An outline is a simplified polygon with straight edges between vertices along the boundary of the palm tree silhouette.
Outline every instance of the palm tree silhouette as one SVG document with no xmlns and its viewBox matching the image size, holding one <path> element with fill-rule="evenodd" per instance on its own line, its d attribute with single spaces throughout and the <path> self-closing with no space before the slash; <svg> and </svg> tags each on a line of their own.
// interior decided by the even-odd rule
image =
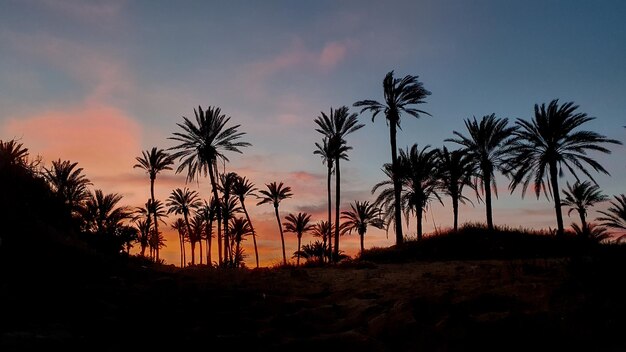
<svg viewBox="0 0 626 352">
<path fill-rule="evenodd" d="M 323 144 L 315 143 L 317 149 L 312 153 L 319 155 L 322 159 L 323 164 L 326 164 L 327 168 L 327 191 L 328 213 L 328 219 L 327 224 L 332 223 L 332 210 L 331 183 L 331 176 L 333 172 L 334 156 L 334 151 L 335 147 L 330 145 L 328 138 L 323 138 L 322 143 Z M 323 244 L 324 248 L 328 248 L 329 253 L 332 253 L 332 245 L 330 240 L 331 234 L 331 227 L 329 226 L 325 229 L 329 232 L 323 236 Z M 327 246 L 327 238 L 328 240 L 328 247 Z"/>
<path fill-rule="evenodd" d="M 222 193 L 223 196 L 221 204 L 224 206 L 228 206 L 231 201 L 232 189 L 237 180 L 238 176 L 235 172 L 231 172 L 220 175 L 219 179 L 220 181 L 218 188 Z M 223 237 L 224 244 L 223 248 L 224 252 L 224 257 L 229 259 L 232 263 L 232 248 L 230 247 L 230 243 L 233 242 L 229 235 L 229 221 L 231 212 L 222 209 L 222 217 L 224 221 L 224 239 Z M 236 203 L 233 207 L 233 210 L 236 206 Z"/>
<path fill-rule="evenodd" d="M 477 196 L 480 202 L 480 196 L 478 193 L 478 185 L 479 181 L 484 194 L 486 209 L 487 225 L 489 230 L 493 230 L 493 218 L 491 193 L 492 189 L 497 198 L 497 188 L 495 180 L 495 170 L 505 171 L 504 165 L 507 158 L 510 154 L 511 135 L 516 131 L 516 127 L 507 127 L 508 119 L 504 118 L 497 118 L 494 114 L 483 116 L 480 123 L 474 118 L 465 120 L 465 125 L 469 133 L 469 138 L 456 131 L 453 132 L 459 139 L 446 139 L 446 141 L 457 143 L 464 147 L 464 150 L 472 161 L 479 173 L 476 174 L 476 184 Z"/>
<path fill-rule="evenodd" d="M 335 189 L 335 215 L 336 223 L 339 223 L 340 213 L 340 197 L 341 193 L 340 180 L 340 159 L 348 160 L 347 156 L 347 152 L 353 148 L 346 145 L 345 136 L 356 131 L 364 126 L 364 124 L 358 124 L 357 113 L 349 114 L 348 107 L 343 106 L 338 109 L 330 109 L 330 114 L 326 115 L 323 111 L 316 119 L 315 122 L 318 126 L 317 131 L 325 136 L 328 140 L 328 148 L 334 160 L 336 182 Z M 338 259 L 339 243 L 339 228 L 335 227 L 334 257 Z"/>
<path fill-rule="evenodd" d="M 194 110 L 195 122 L 183 116 L 183 123 L 177 124 L 184 132 L 174 132 L 174 137 L 168 138 L 181 143 L 171 148 L 178 151 L 174 154 L 174 158 L 178 158 L 182 161 L 175 173 L 180 173 L 187 168 L 187 181 L 192 181 L 208 174 L 210 179 L 214 199 L 219 199 L 217 191 L 217 183 L 218 177 L 217 160 L 230 161 L 224 153 L 228 151 L 242 153 L 240 149 L 252 144 L 238 140 L 246 133 L 237 131 L 240 125 L 225 127 L 231 118 L 221 114 L 221 108 L 209 106 L 205 112 L 199 105 L 198 110 Z M 221 238 L 221 211 L 217 210 L 218 230 L 218 242 Z M 219 257 L 219 264 L 222 264 L 221 251 Z"/>
<path fill-rule="evenodd" d="M 177 231 L 179 237 L 180 251 L 180 259 L 181 263 L 180 264 L 181 268 L 185 267 L 186 261 L 186 256 L 184 242 L 185 244 L 185 237 L 188 237 L 187 232 L 187 227 L 185 222 L 183 218 L 178 218 L 172 223 L 171 227 Z"/>
<path fill-rule="evenodd" d="M 581 222 L 580 233 L 586 237 L 589 233 L 589 228 L 586 221 L 587 209 L 598 203 L 608 200 L 608 197 L 602 193 L 597 185 L 595 185 L 588 181 L 581 182 L 577 181 L 573 186 L 567 183 L 567 189 L 563 191 L 565 197 L 561 204 L 561 205 L 570 207 L 568 214 L 569 217 L 572 211 L 577 211 L 580 217 Z"/>
<path fill-rule="evenodd" d="M 194 215 L 189 221 L 191 231 L 188 235 L 190 243 L 199 243 L 199 253 L 200 265 L 204 264 L 203 263 L 203 256 L 202 241 L 204 236 L 205 228 L 204 219 L 201 214 L 194 213 Z"/>
<path fill-rule="evenodd" d="M 394 192 L 394 216 L 395 222 L 396 244 L 401 244 L 403 240 L 401 220 L 402 215 L 401 202 L 401 182 L 396 176 L 395 172 L 398 166 L 396 138 L 397 130 L 400 126 L 401 118 L 401 113 L 406 113 L 419 119 L 420 114 L 431 115 L 412 106 L 425 103 L 424 99 L 431 93 L 423 87 L 423 83 L 418 81 L 418 76 L 414 76 L 408 75 L 401 79 L 394 79 L 394 71 L 390 71 L 385 77 L 383 81 L 384 101 L 383 103 L 373 100 L 365 100 L 359 101 L 354 104 L 355 107 L 363 107 L 361 113 L 369 110 L 373 113 L 372 122 L 380 112 L 384 112 L 389 128 L 392 159 L 391 175 L 393 180 Z"/>
<path fill-rule="evenodd" d="M 296 215 L 289 213 L 285 218 L 286 221 L 282 223 L 286 232 L 296 233 L 298 241 L 297 260 L 297 266 L 299 266 L 300 253 L 301 245 L 301 239 L 303 234 L 313 229 L 313 225 L 309 225 L 311 215 L 304 213 L 299 213 Z"/>
<path fill-rule="evenodd" d="M 605 211 L 597 211 L 604 216 L 596 218 L 597 221 L 602 221 L 601 225 L 605 226 L 608 228 L 616 230 L 621 235 L 615 240 L 620 241 L 626 238 L 626 195 L 620 193 L 620 196 L 614 196 L 615 201 L 610 202 L 611 206 Z"/>
<path fill-rule="evenodd" d="M 372 226 L 381 229 L 385 226 L 384 221 L 381 216 L 381 210 L 367 201 L 362 202 L 356 201 L 351 206 L 351 211 L 343 211 L 341 218 L 345 220 L 341 225 L 342 234 L 349 234 L 353 231 L 357 232 L 360 238 L 360 253 L 362 254 L 364 250 L 364 237 L 367 230 L 368 226 Z"/>
<path fill-rule="evenodd" d="M 286 258 L 284 238 L 283 232 L 278 211 L 278 208 L 281 201 L 288 198 L 290 198 L 294 195 L 291 192 L 291 187 L 287 186 L 283 186 L 283 182 L 277 185 L 276 181 L 269 184 L 266 184 L 267 190 L 260 190 L 259 192 L 262 196 L 256 206 L 263 204 L 273 204 L 281 238 L 283 259 L 283 264 L 286 265 Z"/>
<path fill-rule="evenodd" d="M 323 263 L 325 256 L 330 260 L 331 253 L 331 249 L 326 246 L 326 240 L 329 239 L 332 233 L 332 229 L 333 227 L 332 222 L 322 220 L 313 225 L 311 233 L 314 237 L 322 238 L 322 244 L 324 249 L 320 258 L 320 263 Z"/>
<path fill-rule="evenodd" d="M 308 244 L 302 245 L 300 251 L 294 252 L 292 258 L 295 257 L 297 258 L 298 256 L 308 261 L 312 261 L 316 260 L 320 263 L 323 263 L 324 257 L 326 254 L 327 249 L 325 247 L 323 243 L 318 240 Z"/>
<path fill-rule="evenodd" d="M 122 198 L 120 194 L 114 193 L 105 195 L 100 189 L 96 189 L 94 193 L 90 193 L 85 203 L 82 213 L 84 222 L 83 227 L 84 231 L 94 234 L 97 242 L 101 249 L 116 253 L 120 251 L 121 244 L 117 237 L 124 221 L 130 217 L 130 212 L 128 207 L 118 205 Z"/>
<path fill-rule="evenodd" d="M 575 112 L 579 107 L 572 102 L 565 103 L 559 106 L 558 99 L 550 101 L 548 106 L 535 104 L 534 117 L 531 121 L 517 119 L 516 124 L 519 128 L 516 132 L 511 151 L 510 167 L 511 181 L 509 187 L 512 193 L 518 185 L 522 184 L 522 195 L 523 197 L 529 184 L 533 183 L 537 199 L 542 191 L 548 196 L 546 178 L 554 200 L 557 222 L 557 235 L 563 235 L 564 231 L 558 177 L 563 174 L 563 167 L 570 171 L 578 181 L 575 169 L 579 170 L 596 183 L 584 164 L 588 165 L 597 172 L 609 174 L 599 163 L 587 155 L 587 151 L 595 151 L 609 154 L 610 150 L 600 144 L 622 144 L 618 141 L 610 139 L 591 131 L 573 131 L 583 124 L 594 119 L 586 114 Z"/>
<path fill-rule="evenodd" d="M 213 227 L 213 222 L 217 216 L 217 212 L 219 208 L 218 204 L 219 200 L 211 198 L 210 202 L 204 201 L 204 205 L 200 209 L 199 211 L 203 216 L 206 227 L 205 232 L 207 244 L 207 264 L 212 266 L 212 249 Z"/>
<path fill-rule="evenodd" d="M 229 197 L 228 202 L 222 202 L 221 210 L 223 219 L 230 219 L 235 217 L 235 215 L 241 213 L 243 210 L 239 205 L 237 198 L 233 197 Z M 235 256 L 233 245 L 235 244 L 235 240 L 230 233 L 230 229 L 228 229 L 227 236 L 225 236 L 225 246 L 224 261 L 227 261 L 230 265 L 234 264 Z"/>
<path fill-rule="evenodd" d="M 161 223 L 165 224 L 162 218 L 167 216 L 163 203 L 159 200 L 153 201 L 149 198 L 143 207 L 136 207 L 133 213 L 134 215 L 132 218 L 135 222 L 143 218 L 145 222 L 140 225 L 148 227 L 145 229 L 139 226 L 140 233 L 146 236 L 148 246 L 150 246 L 151 252 L 150 258 L 153 259 L 152 254 L 152 250 L 157 248 L 152 246 L 155 242 L 156 232 L 152 224 L 153 215 Z"/>
<path fill-rule="evenodd" d="M 78 162 L 62 161 L 60 159 L 56 161 L 52 161 L 52 166 L 50 169 L 44 168 L 43 176 L 50 185 L 53 191 L 66 205 L 70 213 L 73 217 L 78 214 L 81 203 L 85 201 L 89 193 L 87 187 L 92 184 L 83 173 L 83 168 L 77 168 Z"/>
<path fill-rule="evenodd" d="M 248 212 L 245 205 L 245 198 L 248 196 L 256 196 L 255 191 L 257 191 L 254 184 L 245 177 L 238 176 L 235 181 L 232 187 L 232 191 L 234 195 L 238 197 L 239 201 L 244 212 L 252 233 L 253 242 L 255 254 L 256 263 L 256 267 L 259 268 L 259 259 L 256 238 L 256 234 L 253 226 Z"/>
<path fill-rule="evenodd" d="M 144 169 L 149 176 L 150 180 L 150 189 L 151 199 L 153 203 L 155 202 L 154 189 L 154 184 L 157 176 L 161 171 L 170 170 L 174 162 L 173 158 L 166 152 L 164 150 L 154 147 L 149 151 L 142 151 L 142 157 L 136 157 L 137 164 L 132 167 Z M 154 214 L 154 220 L 155 232 L 159 234 L 158 226 L 158 222 L 156 218 L 156 214 Z M 156 251 L 156 260 L 159 261 L 159 249 L 157 246 Z"/>
<path fill-rule="evenodd" d="M 441 183 L 441 189 L 452 199 L 453 213 L 453 226 L 455 233 L 458 229 L 458 216 L 459 202 L 465 205 L 465 201 L 472 202 L 462 194 L 464 186 L 474 188 L 471 180 L 476 171 L 476 166 L 468 156 L 468 152 L 461 150 L 457 150 L 449 151 L 445 146 L 438 150 L 437 163 L 438 173 L 438 177 Z"/>
<path fill-rule="evenodd" d="M 135 219 L 135 225 L 139 232 L 137 242 L 139 242 L 141 250 L 140 255 L 145 258 L 145 250 L 149 245 L 150 234 L 152 226 L 150 217 L 144 219 Z"/>
<path fill-rule="evenodd" d="M 235 244 L 235 249 L 233 257 L 233 261 L 234 267 L 239 267 L 243 259 L 243 251 L 240 245 L 241 241 L 246 237 L 253 234 L 253 230 L 250 224 L 246 218 L 240 217 L 233 217 L 230 222 L 230 232 L 232 233 Z"/>
<path fill-rule="evenodd" d="M 168 207 L 168 214 L 172 213 L 183 216 L 187 229 L 187 233 L 190 240 L 191 250 L 191 264 L 195 266 L 195 241 L 192 241 L 192 229 L 190 225 L 189 216 L 193 210 L 198 209 L 202 204 L 196 191 L 192 191 L 185 187 L 184 189 L 177 188 L 173 190 L 167 200 L 166 206 Z"/>
<path fill-rule="evenodd" d="M 28 158 L 29 153 L 28 148 L 24 148 L 22 143 L 19 143 L 15 140 L 4 141 L 0 140 L 0 170 L 1 170 L 7 167 L 22 166 L 26 166 Z"/>
</svg>

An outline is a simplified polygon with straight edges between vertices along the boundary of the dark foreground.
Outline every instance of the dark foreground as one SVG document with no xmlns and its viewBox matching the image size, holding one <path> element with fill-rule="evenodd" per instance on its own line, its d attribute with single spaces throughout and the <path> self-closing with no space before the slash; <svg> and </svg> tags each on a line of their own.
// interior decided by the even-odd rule
<svg viewBox="0 0 626 352">
<path fill-rule="evenodd" d="M 376 351 L 420 350 L 432 351 L 483 350 L 521 351 L 526 350 L 626 350 L 626 340 L 622 338 L 626 322 L 625 259 L 608 257 L 596 258 L 418 262 L 399 264 L 357 263 L 331 268 L 282 269 L 244 271 L 199 269 L 176 270 L 167 267 L 147 268 L 135 263 L 106 270 L 33 268 L 5 270 L 0 287 L 0 351 L 55 349 L 92 351 L 190 349 L 212 350 L 216 348 L 239 350 L 250 347 L 258 351 L 310 351 L 333 350 Z"/>
</svg>

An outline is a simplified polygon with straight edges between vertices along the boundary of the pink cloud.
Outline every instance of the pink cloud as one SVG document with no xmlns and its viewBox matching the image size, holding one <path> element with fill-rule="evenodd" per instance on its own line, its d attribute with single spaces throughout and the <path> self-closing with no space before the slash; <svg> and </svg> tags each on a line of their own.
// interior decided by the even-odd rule
<svg viewBox="0 0 626 352">
<path fill-rule="evenodd" d="M 74 20 L 93 25 L 103 26 L 107 25 L 111 26 L 116 22 L 120 15 L 125 4 L 125 1 L 113 0 L 100 2 L 76 0 L 42 0 L 37 3 L 48 9 L 64 15 Z"/>
<path fill-rule="evenodd" d="M 337 42 L 331 42 L 326 45 L 323 49 L 321 54 L 319 58 L 319 63 L 321 67 L 327 69 L 331 69 L 338 65 L 346 57 L 347 51 L 347 47 L 345 44 Z"/>
</svg>

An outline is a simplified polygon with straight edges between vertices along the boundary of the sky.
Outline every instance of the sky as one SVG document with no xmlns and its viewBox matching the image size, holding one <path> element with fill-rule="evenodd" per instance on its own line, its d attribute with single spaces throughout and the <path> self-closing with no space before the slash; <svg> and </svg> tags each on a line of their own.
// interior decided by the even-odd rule
<svg viewBox="0 0 626 352">
<path fill-rule="evenodd" d="M 226 169 L 246 176 L 260 188 L 276 180 L 292 187 L 295 196 L 282 202 L 279 209 L 282 217 L 291 212 L 309 211 L 314 222 L 326 218 L 326 169 L 318 155 L 313 155 L 314 143 L 321 140 L 313 121 L 321 112 L 366 99 L 382 100 L 382 81 L 386 73 L 394 69 L 396 76 L 415 75 L 432 94 L 421 107 L 433 116 L 403 116 L 397 145 L 404 148 L 411 145 L 456 148 L 444 139 L 452 137 L 453 131 L 465 132 L 464 119 L 492 114 L 512 120 L 532 118 L 534 104 L 548 103 L 553 99 L 578 104 L 579 110 L 597 118 L 583 127 L 626 143 L 626 24 L 626 3 L 622 1 L 254 1 L 155 1 L 0 0 L 0 140 L 19 139 L 34 155 L 41 155 L 47 164 L 56 159 L 77 161 L 97 188 L 122 194 L 124 206 L 141 206 L 149 196 L 149 176 L 132 167 L 143 149 L 172 147 L 176 143 L 169 139 L 184 116 L 192 118 L 196 107 L 218 106 L 246 134 L 244 140 L 253 144 L 241 154 L 230 154 Z M 355 200 L 373 200 L 370 190 L 374 184 L 385 179 L 380 167 L 390 160 L 389 134 L 384 119 L 365 113 L 358 117 L 366 126 L 348 137 L 350 160 L 342 163 L 342 210 Z M 541 229 L 556 227 L 553 204 L 544 197 L 508 192 L 506 178 L 498 176 L 498 199 L 494 200 L 494 224 Z M 256 206 L 253 198 L 247 206 L 258 234 L 261 261 L 265 266 L 280 262 L 281 256 L 278 229 L 271 205 Z M 607 195 L 625 194 L 626 160 L 624 146 L 609 146 L 612 155 L 593 155 L 612 175 L 597 175 L 596 180 Z M 187 186 L 209 197 L 209 179 L 186 185 L 184 175 L 167 172 L 156 178 L 156 198 L 165 199 L 174 188 Z M 433 203 L 425 215 L 425 232 L 452 226 L 451 202 L 444 197 L 444 204 Z M 461 207 L 460 222 L 485 222 L 484 206 L 468 191 L 475 204 Z M 366 235 L 366 247 L 391 245 L 395 235 L 371 228 Z M 166 230 L 167 246 L 161 253 L 168 263 L 178 264 L 178 242 L 173 230 Z M 353 256 L 358 248 L 357 235 L 343 237 L 340 248 Z M 296 236 L 285 234 L 288 254 L 296 249 Z M 253 254 L 250 240 L 243 244 L 252 266 Z M 415 236 L 415 219 L 410 220 L 406 234 Z M 574 180 L 567 172 L 560 183 Z M 565 216 L 566 226 L 578 219 Z M 313 240 L 305 234 L 303 244 Z"/>
</svg>

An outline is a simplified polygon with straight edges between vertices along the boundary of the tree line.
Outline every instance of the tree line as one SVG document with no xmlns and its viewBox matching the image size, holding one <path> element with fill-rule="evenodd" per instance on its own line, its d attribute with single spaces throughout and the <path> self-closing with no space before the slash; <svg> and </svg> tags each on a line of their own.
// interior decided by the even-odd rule
<svg viewBox="0 0 626 352">
<path fill-rule="evenodd" d="M 445 140 L 460 147 L 454 150 L 414 145 L 398 149 L 396 139 L 403 115 L 418 117 L 431 115 L 419 108 L 430 94 L 416 76 L 395 77 L 392 70 L 383 79 L 383 101 L 362 100 L 353 104 L 361 113 L 372 112 L 372 123 L 379 114 L 384 116 L 389 130 L 391 162 L 383 165 L 382 170 L 386 178 L 373 186 L 374 202 L 354 200 L 349 210 L 341 211 L 341 161 L 348 161 L 352 146 L 348 146 L 347 137 L 364 126 L 346 105 L 323 113 L 315 119 L 315 129 L 322 137 L 312 153 L 320 156 L 327 172 L 327 219 L 313 223 L 308 213 L 288 214 L 281 220 L 279 206 L 281 202 L 294 196 L 291 187 L 279 181 L 268 182 L 263 189 L 257 189 L 249 179 L 234 172 L 220 171 L 217 165 L 229 163 L 229 153 L 240 153 L 251 144 L 243 140 L 246 133 L 217 107 L 194 109 L 194 118 L 185 117 L 169 139 L 178 144 L 166 150 L 156 147 L 142 151 L 134 166 L 145 171 L 150 181 L 150 196 L 142 207 L 119 206 L 122 196 L 118 194 L 106 194 L 100 189 L 90 190 L 91 182 L 76 162 L 56 160 L 48 168 L 28 159 L 28 150 L 15 140 L 0 142 L 0 170 L 19 167 L 44 180 L 53 194 L 61 201 L 76 230 L 101 239 L 100 244 L 112 250 L 129 253 L 134 244 L 138 244 L 140 255 L 161 262 L 160 249 L 166 244 L 161 225 L 168 226 L 164 219 L 170 215 L 178 216 L 168 225 L 179 234 L 180 266 L 200 264 L 234 267 L 244 266 L 246 256 L 241 241 L 252 237 L 256 268 L 260 265 L 256 232 L 245 201 L 255 198 L 257 206 L 268 204 L 273 206 L 281 241 L 283 266 L 287 264 L 284 231 L 297 236 L 296 265 L 300 265 L 300 258 L 321 263 L 339 261 L 343 256 L 340 246 L 340 235 L 356 232 L 360 237 L 360 250 L 364 250 L 364 238 L 368 227 L 393 228 L 397 246 L 404 242 L 402 221 L 415 217 L 417 240 L 423 237 L 422 216 L 434 200 L 443 204 L 442 196 L 451 198 L 454 232 L 458 227 L 459 203 L 473 203 L 464 192 L 467 188 L 473 190 L 478 202 L 485 204 L 487 230 L 494 230 L 492 197 L 497 196 L 496 171 L 507 177 L 511 194 L 520 187 L 523 198 L 530 185 L 538 199 L 542 193 L 554 202 L 557 237 L 565 234 L 562 205 L 579 215 L 581 225 L 573 224 L 573 231 L 580 236 L 599 240 L 608 238 L 609 229 L 624 238 L 626 229 L 626 195 L 615 196 L 609 208 L 596 219 L 599 225 L 587 221 L 587 210 L 598 203 L 610 200 L 600 190 L 590 171 L 609 174 L 605 168 L 590 156 L 589 152 L 611 153 L 607 145 L 622 143 L 580 127 L 594 118 L 582 113 L 573 102 L 561 103 L 557 100 L 534 106 L 534 115 L 528 120 L 519 118 L 513 123 L 494 114 L 464 120 L 465 132 L 453 131 L 453 137 Z M 208 198 L 186 187 L 173 189 L 165 201 L 156 199 L 154 190 L 158 175 L 169 170 L 185 174 L 187 182 L 209 178 Z M 562 190 L 558 180 L 568 171 L 576 181 Z M 307 232 L 320 239 L 303 246 L 300 241 Z M 217 244 L 217 262 L 212 257 L 214 238 Z M 335 196 L 334 220 L 332 203 L 333 175 Z M 191 252 L 188 260 L 185 243 L 189 243 Z"/>
</svg>

